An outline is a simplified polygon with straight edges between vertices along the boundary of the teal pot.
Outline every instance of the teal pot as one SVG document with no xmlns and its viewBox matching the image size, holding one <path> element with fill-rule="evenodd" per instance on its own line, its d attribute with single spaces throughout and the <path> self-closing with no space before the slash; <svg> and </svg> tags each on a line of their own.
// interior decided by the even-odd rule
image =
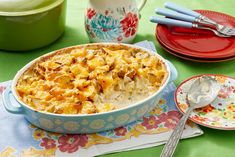
<svg viewBox="0 0 235 157">
<path fill-rule="evenodd" d="M 60 37 L 64 31 L 65 27 L 66 0 L 55 0 L 54 2 L 40 8 L 32 10 L 24 11 L 11 12 L 1 11 L 0 9 L 0 49 L 4 50 L 17 51 L 23 51 L 30 50 L 42 47 L 47 45 L 51 43 Z"/>
<path fill-rule="evenodd" d="M 131 45 L 124 44 L 104 43 L 100 44 L 94 44 L 100 47 L 109 44 L 116 45 L 120 45 L 130 47 L 134 47 L 148 52 L 157 56 L 160 60 L 166 67 L 167 73 L 167 77 L 162 85 L 157 92 L 145 99 L 120 109 L 115 110 L 103 113 L 89 114 L 55 114 L 41 111 L 37 111 L 29 106 L 22 102 L 17 94 L 16 89 L 16 85 L 19 78 L 22 74 L 36 62 L 43 58 L 55 53 L 70 51 L 76 48 L 81 48 L 86 45 L 75 46 L 62 49 L 52 52 L 36 59 L 32 61 L 23 67 L 16 75 L 13 80 L 12 84 L 4 91 L 3 96 L 3 103 L 7 111 L 14 114 L 19 114 L 24 115 L 27 120 L 31 123 L 40 128 L 50 131 L 54 132 L 74 134 L 81 133 L 91 133 L 103 131 L 119 127 L 127 124 L 137 120 L 142 117 L 146 114 L 150 112 L 157 104 L 162 95 L 162 92 L 169 83 L 176 79 L 177 75 L 177 72 L 175 68 L 170 62 L 166 60 L 156 53 L 146 49 Z M 93 43 L 89 45 L 94 45 Z"/>
</svg>

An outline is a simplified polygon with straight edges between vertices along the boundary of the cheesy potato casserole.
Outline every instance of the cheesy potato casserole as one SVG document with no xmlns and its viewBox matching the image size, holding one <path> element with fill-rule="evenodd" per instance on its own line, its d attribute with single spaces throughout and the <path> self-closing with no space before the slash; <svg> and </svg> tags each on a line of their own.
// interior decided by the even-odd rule
<svg viewBox="0 0 235 157">
<path fill-rule="evenodd" d="M 168 75 L 164 64 L 156 56 L 137 48 L 133 48 L 123 45 L 103 45 L 85 45 L 87 46 L 73 47 L 60 51 L 59 51 L 43 57 L 24 72 L 18 80 L 16 87 L 17 94 L 23 102 L 36 110 L 58 114 L 88 114 L 106 112 L 127 106 L 141 100 L 146 98 L 156 92 L 165 81 Z"/>
</svg>

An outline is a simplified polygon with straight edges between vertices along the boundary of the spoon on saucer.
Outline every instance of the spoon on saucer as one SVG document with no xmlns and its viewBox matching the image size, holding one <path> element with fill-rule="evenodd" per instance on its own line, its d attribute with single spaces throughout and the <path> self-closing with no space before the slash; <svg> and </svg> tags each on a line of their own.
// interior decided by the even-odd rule
<svg viewBox="0 0 235 157">
<path fill-rule="evenodd" d="M 171 135 L 164 147 L 161 154 L 161 157 L 171 157 L 173 154 L 175 150 L 181 136 L 183 132 L 185 124 L 190 114 L 194 109 L 199 108 L 206 106 L 212 102 L 217 96 L 220 90 L 220 85 L 215 79 L 210 76 L 207 76 L 203 75 L 194 81 L 189 89 L 189 90 L 186 96 L 186 100 L 189 106 L 189 107 L 186 112 L 180 120 Z"/>
</svg>

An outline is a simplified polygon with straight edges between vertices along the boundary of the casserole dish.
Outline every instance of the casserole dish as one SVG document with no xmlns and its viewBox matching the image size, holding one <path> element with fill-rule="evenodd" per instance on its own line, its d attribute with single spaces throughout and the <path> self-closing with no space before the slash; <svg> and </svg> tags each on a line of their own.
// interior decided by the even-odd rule
<svg viewBox="0 0 235 157">
<path fill-rule="evenodd" d="M 23 114 L 28 121 L 37 126 L 43 129 L 54 132 L 75 134 L 78 133 L 91 133 L 103 131 L 119 127 L 125 125 L 138 119 L 142 117 L 149 112 L 156 106 L 158 101 L 161 97 L 162 92 L 168 83 L 172 82 L 177 76 L 177 72 L 173 65 L 168 61 L 164 59 L 159 55 L 149 50 L 135 46 L 126 44 L 104 43 L 97 44 L 91 44 L 74 46 L 66 48 L 61 49 L 50 53 L 36 59 L 32 61 L 23 67 L 16 75 L 13 80 L 12 85 L 5 90 L 3 94 L 3 103 L 7 111 L 11 113 L 18 114 Z M 41 111 L 36 110 L 23 102 L 16 91 L 16 86 L 20 78 L 25 72 L 27 70 L 40 60 L 48 57 L 52 55 L 56 56 L 61 53 L 71 52 L 72 50 L 83 47 L 90 47 L 88 46 L 109 47 L 107 46 L 120 47 L 120 46 L 129 49 L 133 48 L 137 50 L 146 52 L 151 55 L 155 55 L 164 66 L 166 71 L 166 78 L 164 78 L 164 81 L 156 92 L 144 99 L 119 109 L 101 113 L 85 114 L 57 114 Z M 13 100 L 14 98 L 19 106 L 15 106 Z"/>
<path fill-rule="evenodd" d="M 18 11 L 12 11 L 0 10 L 0 49 L 4 50 L 17 51 L 23 51 L 30 50 L 42 47 L 47 45 L 51 43 L 60 37 L 64 31 L 65 24 L 66 0 L 55 0 L 50 3 L 44 6 L 38 8 L 30 9 L 23 11 L 22 10 Z"/>
</svg>

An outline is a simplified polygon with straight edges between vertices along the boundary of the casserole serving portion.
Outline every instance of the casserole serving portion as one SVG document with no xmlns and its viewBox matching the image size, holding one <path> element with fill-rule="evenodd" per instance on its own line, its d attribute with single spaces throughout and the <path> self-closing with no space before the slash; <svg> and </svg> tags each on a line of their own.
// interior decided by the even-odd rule
<svg viewBox="0 0 235 157">
<path fill-rule="evenodd" d="M 119 127 L 135 121 L 151 111 L 158 103 L 161 96 L 168 83 L 172 82 L 177 76 L 177 71 L 171 63 L 154 52 L 133 45 L 112 43 L 100 43 L 96 44 L 79 45 L 65 48 L 46 54 L 32 61 L 19 70 L 12 82 L 11 86 L 6 89 L 3 94 L 3 103 L 7 111 L 16 114 L 23 114 L 28 121 L 36 126 L 46 130 L 54 132 L 75 134 L 80 133 L 91 133 L 103 131 Z"/>
<path fill-rule="evenodd" d="M 87 114 L 105 112 L 130 105 L 151 95 L 158 90 L 161 85 L 165 82 L 168 74 L 165 66 L 161 60 L 157 56 L 140 49 L 127 47 L 122 45 L 114 46 L 110 45 L 106 46 L 89 45 L 87 46 L 77 47 L 70 51 L 64 51 L 43 57 L 32 65 L 29 69 L 27 69 L 19 79 L 16 87 L 17 93 L 21 100 L 36 110 L 60 114 Z"/>
</svg>

